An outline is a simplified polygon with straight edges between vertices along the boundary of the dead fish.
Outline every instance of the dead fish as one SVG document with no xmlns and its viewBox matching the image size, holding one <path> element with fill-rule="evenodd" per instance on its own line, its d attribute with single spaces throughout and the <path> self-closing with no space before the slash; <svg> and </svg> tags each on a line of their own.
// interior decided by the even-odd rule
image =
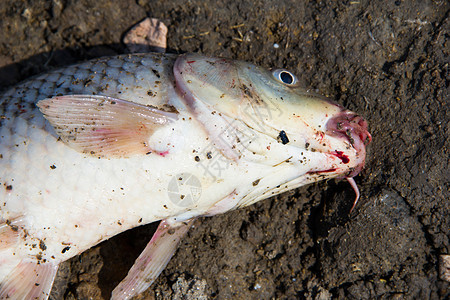
<svg viewBox="0 0 450 300">
<path fill-rule="evenodd" d="M 168 263 L 180 240 L 198 216 L 210 216 L 243 207 L 294 188 L 320 180 L 336 177 L 348 178 L 357 191 L 353 178 L 364 166 L 367 144 L 371 139 L 366 122 L 362 117 L 323 97 L 301 88 L 295 75 L 284 69 L 270 71 L 246 62 L 204 56 L 197 54 L 174 55 L 166 54 L 136 54 L 97 59 L 40 75 L 3 93 L 0 102 L 0 289 L 0 298 L 25 299 L 47 299 L 59 264 L 103 241 L 131 228 L 161 220 L 157 231 L 126 277 L 113 291 L 112 299 L 128 299 L 148 288 Z"/>
</svg>

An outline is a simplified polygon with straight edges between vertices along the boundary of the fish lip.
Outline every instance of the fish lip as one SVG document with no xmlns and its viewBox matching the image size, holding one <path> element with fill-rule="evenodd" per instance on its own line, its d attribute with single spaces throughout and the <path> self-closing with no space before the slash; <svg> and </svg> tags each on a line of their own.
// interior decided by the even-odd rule
<svg viewBox="0 0 450 300">
<path fill-rule="evenodd" d="M 331 136 L 346 139 L 355 150 L 358 161 L 357 165 L 349 170 L 345 177 L 354 177 L 364 168 L 365 160 L 366 146 L 371 142 L 372 138 L 367 128 L 368 126 L 366 120 L 362 117 L 348 110 L 344 110 L 330 119 L 329 119 L 326 125 L 326 133 Z"/>
</svg>

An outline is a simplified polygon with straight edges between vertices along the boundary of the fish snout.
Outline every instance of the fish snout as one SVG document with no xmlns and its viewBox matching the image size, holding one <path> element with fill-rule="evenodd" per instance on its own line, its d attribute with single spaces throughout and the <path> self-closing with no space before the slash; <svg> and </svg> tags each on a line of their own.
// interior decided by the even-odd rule
<svg viewBox="0 0 450 300">
<path fill-rule="evenodd" d="M 356 163 L 356 167 L 352 168 L 346 177 L 355 177 L 362 169 L 364 167 L 366 150 L 366 146 L 371 142 L 372 138 L 368 130 L 368 125 L 366 120 L 362 117 L 348 110 L 344 110 L 329 120 L 326 125 L 327 134 L 335 137 L 344 139 L 350 143 L 355 150 L 357 162 Z"/>
</svg>

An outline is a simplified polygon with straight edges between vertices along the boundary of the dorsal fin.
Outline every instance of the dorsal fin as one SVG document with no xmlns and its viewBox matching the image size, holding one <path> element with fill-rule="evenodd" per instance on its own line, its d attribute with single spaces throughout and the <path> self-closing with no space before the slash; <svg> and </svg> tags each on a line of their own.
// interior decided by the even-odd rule
<svg viewBox="0 0 450 300">
<path fill-rule="evenodd" d="M 127 157 L 137 154 L 147 154 L 152 151 L 147 144 L 150 137 L 156 129 L 177 119 L 177 113 L 163 111 L 156 108 L 106 96 L 90 95 L 67 95 L 41 100 L 37 104 L 44 116 L 48 120 L 62 140 L 71 147 L 81 152 L 99 157 L 112 157 L 116 158 Z"/>
</svg>

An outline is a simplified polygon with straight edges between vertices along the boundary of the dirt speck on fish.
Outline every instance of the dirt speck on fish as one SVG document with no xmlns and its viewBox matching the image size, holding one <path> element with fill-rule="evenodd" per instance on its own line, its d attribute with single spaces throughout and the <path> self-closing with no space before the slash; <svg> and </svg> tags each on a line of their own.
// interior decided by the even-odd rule
<svg viewBox="0 0 450 300">
<path fill-rule="evenodd" d="M 113 291 L 112 299 L 127 299 L 146 290 L 165 267 L 196 217 L 215 215 L 246 206 L 291 189 L 320 180 L 337 177 L 347 178 L 357 190 L 352 177 L 357 175 L 364 166 L 366 145 L 371 139 L 366 122 L 362 117 L 323 97 L 301 88 L 295 75 L 286 70 L 270 71 L 246 62 L 192 54 L 178 55 L 148 53 L 101 58 L 50 72 L 18 85 L 2 94 L 0 102 L 0 182 L 5 188 L 0 190 L 0 298 L 24 299 L 47 299 L 59 264 L 64 261 L 119 233 L 134 227 L 161 220 L 158 229 L 125 278 Z"/>
</svg>

